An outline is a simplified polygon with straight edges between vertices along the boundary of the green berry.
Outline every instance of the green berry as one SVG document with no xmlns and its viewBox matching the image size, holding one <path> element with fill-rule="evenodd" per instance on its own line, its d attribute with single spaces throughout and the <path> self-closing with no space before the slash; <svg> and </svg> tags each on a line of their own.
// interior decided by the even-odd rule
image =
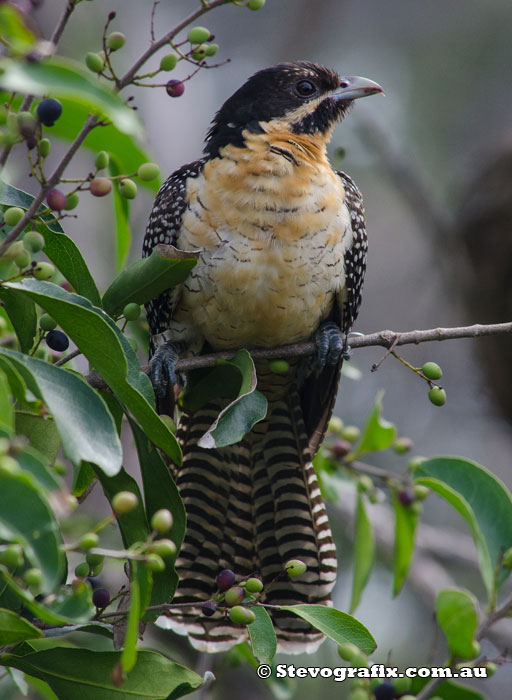
<svg viewBox="0 0 512 700">
<path fill-rule="evenodd" d="M 341 436 L 342 431 L 344 426 L 343 422 L 340 418 L 336 416 L 332 416 L 328 424 L 328 430 L 329 432 L 337 434 Z"/>
<path fill-rule="evenodd" d="M 175 556 L 177 552 L 177 548 L 175 543 L 169 539 L 161 539 L 156 541 L 152 544 L 151 550 L 160 556 L 164 558 L 171 557 Z"/>
<path fill-rule="evenodd" d="M 343 428 L 341 432 L 341 437 L 351 443 L 355 442 L 359 438 L 360 434 L 360 429 L 356 426 L 348 425 Z"/>
<path fill-rule="evenodd" d="M 36 253 L 40 251 L 44 248 L 45 244 L 45 240 L 43 236 L 37 231 L 33 230 L 26 233 L 23 238 L 23 242 L 26 248 L 31 252 Z"/>
<path fill-rule="evenodd" d="M 233 607 L 240 604 L 243 600 L 245 596 L 245 592 L 243 588 L 239 586 L 236 586 L 231 588 L 226 591 L 224 599 L 226 606 Z"/>
<path fill-rule="evenodd" d="M 23 111 L 18 113 L 16 117 L 20 134 L 26 138 L 27 136 L 32 135 L 35 131 L 37 124 L 37 119 L 31 112 L 27 111 Z"/>
<path fill-rule="evenodd" d="M 486 669 L 487 673 L 487 677 L 491 677 L 496 672 L 497 668 L 497 664 L 493 662 L 487 662 L 483 665 Z"/>
<path fill-rule="evenodd" d="M 426 458 L 421 456 L 417 456 L 410 460 L 408 467 L 409 471 L 413 472 L 417 470 L 424 461 L 426 461 Z"/>
<path fill-rule="evenodd" d="M 64 477 L 67 473 L 67 468 L 65 464 L 60 461 L 57 460 L 53 466 L 54 471 L 58 474 Z M 52 321 L 53 323 L 53 318 Z"/>
<path fill-rule="evenodd" d="M 206 56 L 210 57 L 215 55 L 218 51 L 219 49 L 219 45 L 217 44 L 208 44 L 206 47 Z"/>
<path fill-rule="evenodd" d="M 423 511 L 423 505 L 416 501 L 410 505 L 410 511 L 415 514 L 419 516 Z"/>
<path fill-rule="evenodd" d="M 191 55 L 194 60 L 199 61 L 203 60 L 206 56 L 207 46 L 206 44 L 201 44 L 195 48 Z"/>
<path fill-rule="evenodd" d="M 78 192 L 74 192 L 69 194 L 66 196 L 66 201 L 65 210 L 71 210 L 75 209 L 79 202 L 79 196 Z"/>
<path fill-rule="evenodd" d="M 250 624 L 255 621 L 255 616 L 253 612 L 249 609 L 239 605 L 236 605 L 230 609 L 229 614 L 229 618 L 233 623 L 246 626 Z"/>
<path fill-rule="evenodd" d="M 82 562 L 76 566 L 74 571 L 75 575 L 76 576 L 80 578 L 85 578 L 89 576 L 90 568 L 89 564 L 86 562 Z"/>
<path fill-rule="evenodd" d="M 82 550 L 89 550 L 98 545 L 99 539 L 98 534 L 91 532 L 82 536 L 80 540 L 79 545 Z"/>
<path fill-rule="evenodd" d="M 171 512 L 167 509 L 160 509 L 154 513 L 151 519 L 151 528 L 163 534 L 171 529 L 173 522 L 173 518 Z"/>
<path fill-rule="evenodd" d="M 20 466 L 16 459 L 7 454 L 5 454 L 0 457 L 0 471 L 10 475 L 17 474 L 20 470 Z"/>
<path fill-rule="evenodd" d="M 361 475 L 357 482 L 357 486 L 358 490 L 364 492 L 368 492 L 373 490 L 374 486 L 373 480 L 367 475 Z"/>
<path fill-rule="evenodd" d="M 440 367 L 437 363 L 433 362 L 428 362 L 423 365 L 421 371 L 426 377 L 431 380 L 437 380 L 441 378 L 443 373 Z"/>
<path fill-rule="evenodd" d="M 43 313 L 39 320 L 39 325 L 42 331 L 49 332 L 53 330 L 57 327 L 57 323 L 48 313 Z"/>
<path fill-rule="evenodd" d="M 346 642 L 338 646 L 338 654 L 342 659 L 350 662 L 355 658 L 359 656 L 361 652 L 359 648 L 354 644 L 350 642 Z"/>
<path fill-rule="evenodd" d="M 261 580 L 257 578 L 251 578 L 246 581 L 245 588 L 248 593 L 260 593 L 263 589 L 263 584 Z"/>
<path fill-rule="evenodd" d="M 96 156 L 94 163 L 97 170 L 99 170 L 107 168 L 109 164 L 109 156 L 108 152 L 104 151 L 99 151 Z"/>
<path fill-rule="evenodd" d="M 416 696 L 415 696 L 409 694 L 401 696 L 400 700 L 416 700 Z M 430 700 L 441 700 L 443 699 L 438 696 L 431 696 Z"/>
<path fill-rule="evenodd" d="M 104 65 L 104 61 L 102 57 L 97 53 L 91 52 L 87 54 L 85 61 L 87 68 L 92 72 L 97 73 L 101 73 L 103 69 Z"/>
<path fill-rule="evenodd" d="M 50 263 L 44 262 L 38 262 L 36 267 L 33 270 L 33 276 L 38 280 L 47 280 L 51 278 L 55 274 L 55 270 L 54 266 Z"/>
<path fill-rule="evenodd" d="M 294 578 L 300 576 L 306 572 L 307 568 L 306 564 L 300 560 L 289 560 L 285 565 L 285 570 L 289 577 Z"/>
<path fill-rule="evenodd" d="M 157 572 L 161 572 L 165 570 L 165 563 L 161 556 L 155 553 L 148 553 L 146 556 L 146 563 L 148 567 L 151 571 Z"/>
<path fill-rule="evenodd" d="M 104 560 L 104 555 L 92 553 L 93 552 L 88 552 L 86 556 L 86 561 L 88 565 L 92 568 L 97 567 L 103 564 Z"/>
<path fill-rule="evenodd" d="M 473 640 L 472 644 L 472 648 L 471 659 L 478 657 L 481 653 L 481 646 L 479 642 L 475 640 Z"/>
<path fill-rule="evenodd" d="M 18 254 L 22 252 L 25 248 L 23 241 L 17 240 L 8 247 L 3 256 L 6 260 L 13 260 Z"/>
<path fill-rule="evenodd" d="M 443 406 L 446 402 L 446 392 L 441 388 L 436 386 L 431 388 L 428 393 L 428 397 L 432 404 L 439 406 Z"/>
<path fill-rule="evenodd" d="M 348 697 L 348 700 L 369 700 L 370 696 L 367 690 L 362 688 L 357 688 L 350 692 L 350 693 Z"/>
<path fill-rule="evenodd" d="M 95 577 L 99 575 L 102 571 L 104 562 L 103 561 L 95 566 L 91 566 L 89 575 L 92 577 Z"/>
<path fill-rule="evenodd" d="M 158 165 L 154 163 L 149 162 L 143 164 L 138 168 L 137 173 L 138 177 L 143 181 L 151 181 L 159 177 L 160 173 L 160 169 Z"/>
<path fill-rule="evenodd" d="M 126 42 L 126 38 L 124 34 L 120 32 L 113 32 L 107 36 L 106 43 L 107 47 L 113 51 L 116 51 L 124 46 Z"/>
<path fill-rule="evenodd" d="M 198 45 L 204 42 L 208 41 L 211 34 L 210 30 L 204 27 L 198 26 L 190 29 L 188 33 L 188 40 L 191 44 Z"/>
<path fill-rule="evenodd" d="M 121 180 L 119 184 L 119 191 L 122 196 L 127 199 L 134 199 L 137 194 L 137 186 L 135 182 L 128 178 L 124 178 L 126 179 Z"/>
<path fill-rule="evenodd" d="M 412 680 L 405 676 L 404 677 L 393 679 L 393 685 L 395 689 L 396 695 L 402 696 L 410 690 L 412 684 Z"/>
<path fill-rule="evenodd" d="M 13 570 L 19 568 L 23 563 L 23 550 L 21 546 L 17 544 L 10 544 L 4 549 L 0 551 L 0 563 L 8 568 Z"/>
<path fill-rule="evenodd" d="M 429 495 L 430 491 L 430 489 L 424 485 L 416 484 L 413 488 L 414 496 L 417 501 L 423 501 Z"/>
<path fill-rule="evenodd" d="M 102 197 L 108 195 L 112 190 L 112 184 L 111 180 L 105 177 L 95 177 L 90 183 L 89 187 L 91 195 L 98 197 Z"/>
<path fill-rule="evenodd" d="M 49 156 L 51 149 L 51 143 L 49 139 L 47 138 L 42 138 L 39 143 L 39 151 L 42 158 L 45 158 Z"/>
<path fill-rule="evenodd" d="M 277 374 L 288 374 L 290 367 L 289 363 L 285 360 L 275 359 L 277 360 L 268 360 L 268 366 L 270 371 Z"/>
<path fill-rule="evenodd" d="M 112 499 L 111 504 L 113 510 L 116 515 L 123 515 L 131 512 L 138 506 L 138 498 L 136 494 L 130 491 L 121 491 L 116 493 Z"/>
<path fill-rule="evenodd" d="M 261 9 L 265 4 L 265 0 L 248 0 L 247 6 L 248 8 L 249 9 L 253 11 L 257 11 Z"/>
<path fill-rule="evenodd" d="M 15 255 L 13 259 L 14 263 L 16 264 L 18 268 L 23 269 L 29 265 L 31 260 L 31 256 L 28 250 L 24 249 Z"/>
<path fill-rule="evenodd" d="M 140 305 L 133 303 L 128 303 L 124 308 L 122 313 L 125 318 L 130 321 L 134 321 L 138 319 L 140 315 L 141 311 Z"/>
<path fill-rule="evenodd" d="M 23 577 L 26 583 L 30 588 L 39 589 L 43 581 L 43 576 L 41 570 L 38 568 L 30 568 L 24 572 Z"/>
<path fill-rule="evenodd" d="M 170 53 L 162 57 L 160 64 L 160 69 L 163 71 L 172 71 L 176 67 L 178 60 L 177 54 Z"/>
<path fill-rule="evenodd" d="M 23 217 L 25 213 L 23 209 L 19 207 L 11 207 L 5 210 L 3 217 L 5 222 L 8 226 L 14 227 L 20 222 Z"/>
<path fill-rule="evenodd" d="M 413 446 L 413 443 L 411 439 L 406 437 L 401 437 L 396 439 L 393 445 L 393 449 L 395 453 L 400 455 L 405 454 L 411 450 Z"/>
</svg>

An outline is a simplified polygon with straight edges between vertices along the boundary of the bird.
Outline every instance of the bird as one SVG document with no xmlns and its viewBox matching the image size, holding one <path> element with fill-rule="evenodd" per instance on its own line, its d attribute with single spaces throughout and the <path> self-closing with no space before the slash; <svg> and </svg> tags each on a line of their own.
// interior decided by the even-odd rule
<svg viewBox="0 0 512 700">
<path fill-rule="evenodd" d="M 351 177 L 332 168 L 325 149 L 336 125 L 347 114 L 356 99 L 384 92 L 380 85 L 366 78 L 343 75 L 307 60 L 279 64 L 256 72 L 219 108 L 206 135 L 203 157 L 173 172 L 158 192 L 148 223 L 143 246 L 143 256 L 149 256 L 158 244 L 170 245 L 181 251 L 196 251 L 199 259 L 186 280 L 145 305 L 150 334 L 150 374 L 160 407 L 167 405 L 181 383 L 175 369 L 178 358 L 241 348 L 272 348 L 314 339 L 317 356 L 290 360 L 287 374 L 272 373 L 267 360 L 255 360 L 258 390 L 268 398 L 268 414 L 238 444 L 208 449 L 198 443 L 227 401 L 214 399 L 197 411 L 181 415 L 177 436 L 183 452 L 183 465 L 171 467 L 187 513 L 186 533 L 176 566 L 180 580 L 173 603 L 198 604 L 175 608 L 166 619 L 165 626 L 187 636 L 195 649 L 208 652 L 223 651 L 248 638 L 247 627 L 234 624 L 221 610 L 207 617 L 201 606 L 217 594 L 216 578 L 220 570 L 231 569 L 239 580 L 256 576 L 264 583 L 263 601 L 270 605 L 318 604 L 332 605 L 331 594 L 336 578 L 336 551 L 312 461 L 319 448 L 333 410 L 347 338 L 358 313 L 366 267 L 367 239 L 363 199 Z M 313 652 L 325 637 L 295 614 L 270 608 L 280 652 L 290 653 Z M 307 565 L 306 573 L 293 579 L 283 573 L 286 562 L 298 559 Z"/>
</svg>

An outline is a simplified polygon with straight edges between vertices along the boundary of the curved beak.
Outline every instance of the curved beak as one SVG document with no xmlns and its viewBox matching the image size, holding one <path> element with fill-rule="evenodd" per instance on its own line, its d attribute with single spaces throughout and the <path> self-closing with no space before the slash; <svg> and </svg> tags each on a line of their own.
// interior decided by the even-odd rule
<svg viewBox="0 0 512 700">
<path fill-rule="evenodd" d="M 339 88 L 331 95 L 337 100 L 351 100 L 379 93 L 384 94 L 382 87 L 372 80 L 363 77 L 353 76 L 349 76 L 347 77 L 341 77 L 340 79 Z"/>
</svg>

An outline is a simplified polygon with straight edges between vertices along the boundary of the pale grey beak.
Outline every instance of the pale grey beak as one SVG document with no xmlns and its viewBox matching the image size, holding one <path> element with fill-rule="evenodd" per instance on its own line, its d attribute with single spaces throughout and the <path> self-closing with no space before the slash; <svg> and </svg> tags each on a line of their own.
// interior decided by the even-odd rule
<svg viewBox="0 0 512 700">
<path fill-rule="evenodd" d="M 351 100 L 379 93 L 384 94 L 382 87 L 372 80 L 363 77 L 353 76 L 346 77 L 341 77 L 339 87 L 332 95 L 337 100 Z"/>
</svg>

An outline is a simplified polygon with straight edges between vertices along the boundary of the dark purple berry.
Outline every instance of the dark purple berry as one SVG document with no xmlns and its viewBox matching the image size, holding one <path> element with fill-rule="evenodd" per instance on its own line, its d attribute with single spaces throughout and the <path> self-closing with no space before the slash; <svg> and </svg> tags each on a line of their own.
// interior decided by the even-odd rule
<svg viewBox="0 0 512 700">
<path fill-rule="evenodd" d="M 46 126 L 53 126 L 55 122 L 62 114 L 62 105 L 58 100 L 51 98 L 47 98 L 39 103 L 36 109 L 39 120 Z"/>
<path fill-rule="evenodd" d="M 373 692 L 376 700 L 393 700 L 397 697 L 395 689 L 392 683 L 388 682 L 384 682 L 375 687 Z"/>
<path fill-rule="evenodd" d="M 54 189 L 48 192 L 46 200 L 49 208 L 55 211 L 61 211 L 65 209 L 67 204 L 67 199 L 64 193 L 57 189 Z"/>
<path fill-rule="evenodd" d="M 181 80 L 172 79 L 167 82 L 166 86 L 166 90 L 167 94 L 171 97 L 180 97 L 184 92 L 185 88 L 184 84 Z"/>
<path fill-rule="evenodd" d="M 216 582 L 218 587 L 221 591 L 225 591 L 233 586 L 235 582 L 235 575 L 233 571 L 228 569 L 224 569 L 217 574 Z"/>
<path fill-rule="evenodd" d="M 110 599 L 110 594 L 108 590 L 104 588 L 97 588 L 92 595 L 92 601 L 96 608 L 102 609 L 108 606 Z"/>
<path fill-rule="evenodd" d="M 398 498 L 401 504 L 408 507 L 412 505 L 416 499 L 414 492 L 411 488 L 406 487 L 398 492 Z"/>
<path fill-rule="evenodd" d="M 351 443 L 346 440 L 336 440 L 331 447 L 331 452 L 334 459 L 342 459 L 351 451 L 352 447 Z"/>
<path fill-rule="evenodd" d="M 46 336 L 46 343 L 50 349 L 59 352 L 65 351 L 69 346 L 69 339 L 66 334 L 59 330 L 53 330 L 48 332 Z"/>
<path fill-rule="evenodd" d="M 209 600 L 211 601 L 206 601 L 202 606 L 202 614 L 208 617 L 212 616 L 216 611 L 217 607 L 217 603 L 215 601 Z"/>
</svg>

